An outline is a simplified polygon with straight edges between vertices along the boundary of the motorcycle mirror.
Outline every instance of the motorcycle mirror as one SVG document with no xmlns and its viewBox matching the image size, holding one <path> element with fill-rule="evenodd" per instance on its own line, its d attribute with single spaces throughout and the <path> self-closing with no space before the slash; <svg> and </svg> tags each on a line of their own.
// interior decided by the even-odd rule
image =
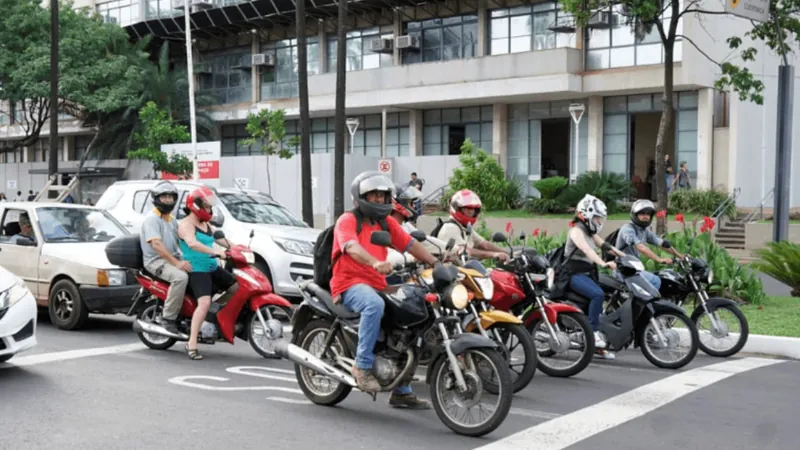
<svg viewBox="0 0 800 450">
<path fill-rule="evenodd" d="M 473 231 L 472 224 L 467 224 L 466 229 L 466 233 L 467 235 L 471 235 L 472 231 Z"/>
<path fill-rule="evenodd" d="M 493 234 L 492 239 L 493 242 L 497 242 L 499 243 L 508 241 L 506 235 L 500 232 L 497 232 Z"/>
<path fill-rule="evenodd" d="M 450 252 L 449 251 L 455 246 L 455 238 L 450 238 L 447 243 L 446 247 L 446 251 Z"/>
<path fill-rule="evenodd" d="M 524 241 L 526 237 L 526 235 L 524 231 L 522 231 L 519 238 Z"/>
<path fill-rule="evenodd" d="M 225 238 L 225 233 L 221 230 L 216 230 L 213 235 L 214 239 L 216 240 L 220 240 Z"/>
<path fill-rule="evenodd" d="M 415 239 L 415 240 L 421 243 L 421 242 L 425 242 L 427 240 L 427 236 L 426 235 L 423 231 L 419 230 L 416 230 L 409 234 Z"/>
<path fill-rule="evenodd" d="M 382 246 L 387 247 L 391 246 L 392 242 L 391 235 L 386 231 L 373 231 L 370 237 L 370 242 L 374 245 Z"/>
</svg>

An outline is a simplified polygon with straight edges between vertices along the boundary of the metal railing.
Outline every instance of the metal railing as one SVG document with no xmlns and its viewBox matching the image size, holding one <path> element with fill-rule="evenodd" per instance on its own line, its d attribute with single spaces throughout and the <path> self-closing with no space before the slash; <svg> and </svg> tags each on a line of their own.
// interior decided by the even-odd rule
<svg viewBox="0 0 800 450">
<path fill-rule="evenodd" d="M 424 197 L 421 201 L 421 204 L 426 205 L 435 203 L 438 204 L 442 196 L 449 185 L 450 184 L 446 184 L 431 192 L 428 196 Z"/>
<path fill-rule="evenodd" d="M 752 223 L 757 215 L 761 218 L 759 220 L 764 220 L 764 204 L 769 201 L 771 201 L 774 193 L 774 186 L 761 200 L 756 208 L 753 209 L 742 221 L 743 224 Z"/>
<path fill-rule="evenodd" d="M 741 192 L 741 188 L 738 187 L 733 190 L 733 192 L 728 198 L 718 206 L 716 210 L 712 213 L 711 218 L 717 221 L 723 214 L 731 204 L 735 204 L 736 199 L 737 199 Z"/>
</svg>

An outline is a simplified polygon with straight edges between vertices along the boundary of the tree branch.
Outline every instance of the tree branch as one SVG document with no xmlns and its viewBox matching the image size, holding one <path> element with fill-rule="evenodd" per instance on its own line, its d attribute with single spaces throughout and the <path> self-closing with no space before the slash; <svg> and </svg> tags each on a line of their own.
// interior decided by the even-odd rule
<svg viewBox="0 0 800 450">
<path fill-rule="evenodd" d="M 680 37 L 683 40 L 688 42 L 702 55 L 709 61 L 714 64 L 721 67 L 721 64 L 713 59 L 712 57 L 702 50 L 699 47 L 693 40 L 689 38 L 684 35 L 676 35 L 676 38 Z"/>
<path fill-rule="evenodd" d="M 679 13 L 679 18 L 688 13 L 693 13 L 713 15 L 725 15 L 729 14 L 725 11 L 711 11 L 698 8 L 687 8 Z"/>
</svg>

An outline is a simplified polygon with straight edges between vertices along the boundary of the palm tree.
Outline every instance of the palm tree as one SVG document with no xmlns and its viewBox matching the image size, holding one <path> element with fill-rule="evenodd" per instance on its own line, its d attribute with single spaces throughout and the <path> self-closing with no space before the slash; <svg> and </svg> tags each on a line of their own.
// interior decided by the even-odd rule
<svg viewBox="0 0 800 450">
<path fill-rule="evenodd" d="M 298 50 L 298 82 L 299 88 L 300 130 L 301 177 L 302 205 L 302 212 L 303 220 L 308 224 L 313 226 L 313 208 L 311 175 L 310 147 L 309 136 L 310 128 L 308 88 L 307 56 L 306 35 L 305 0 L 297 0 L 296 5 L 296 30 Z"/>
<path fill-rule="evenodd" d="M 335 104 L 335 136 L 334 173 L 334 220 L 340 216 L 344 211 L 344 163 L 345 141 L 345 106 L 346 84 L 346 32 L 347 10 L 347 0 L 339 0 L 338 9 L 337 48 L 337 58 Z"/>
</svg>

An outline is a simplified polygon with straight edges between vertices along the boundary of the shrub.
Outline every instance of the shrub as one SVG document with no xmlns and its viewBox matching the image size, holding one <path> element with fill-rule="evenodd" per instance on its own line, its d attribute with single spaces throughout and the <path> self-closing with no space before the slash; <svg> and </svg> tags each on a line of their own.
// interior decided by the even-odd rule
<svg viewBox="0 0 800 450">
<path fill-rule="evenodd" d="M 789 241 L 782 241 L 769 243 L 767 248 L 758 250 L 756 253 L 762 260 L 752 264 L 754 268 L 789 286 L 792 290 L 791 295 L 794 297 L 800 297 L 800 245 L 794 243 Z"/>
<path fill-rule="evenodd" d="M 532 212 L 542 214 L 557 213 L 566 210 L 566 206 L 558 200 L 558 196 L 561 194 L 568 184 L 568 180 L 563 177 L 552 177 L 540 180 L 533 183 L 534 188 L 540 193 L 540 197 L 533 197 L 529 199 L 529 208 Z"/>
<path fill-rule="evenodd" d="M 633 192 L 633 187 L 632 182 L 623 175 L 607 172 L 586 172 L 577 179 L 576 183 L 567 187 L 558 198 L 561 203 L 570 207 L 574 207 L 585 195 L 589 194 L 593 195 L 603 201 L 606 205 L 610 213 L 618 212 L 619 208 L 619 202 L 631 196 Z"/>
<path fill-rule="evenodd" d="M 711 216 L 730 196 L 725 192 L 717 190 L 691 190 L 679 189 L 670 193 L 669 200 L 669 208 L 670 212 L 681 211 L 685 213 L 693 213 L 706 216 Z M 736 207 L 735 202 L 732 202 L 721 212 L 731 218 L 736 217 Z"/>
<path fill-rule="evenodd" d="M 481 199 L 484 210 L 488 211 L 514 208 L 519 205 L 521 186 L 514 180 L 506 180 L 505 171 L 495 158 L 480 148 L 476 148 L 470 139 L 466 139 L 461 148 L 462 153 L 459 158 L 461 167 L 454 170 L 449 180 L 449 186 L 442 196 L 442 206 L 449 205 L 449 200 L 454 193 L 463 189 L 469 189 L 476 193 Z"/>
</svg>

